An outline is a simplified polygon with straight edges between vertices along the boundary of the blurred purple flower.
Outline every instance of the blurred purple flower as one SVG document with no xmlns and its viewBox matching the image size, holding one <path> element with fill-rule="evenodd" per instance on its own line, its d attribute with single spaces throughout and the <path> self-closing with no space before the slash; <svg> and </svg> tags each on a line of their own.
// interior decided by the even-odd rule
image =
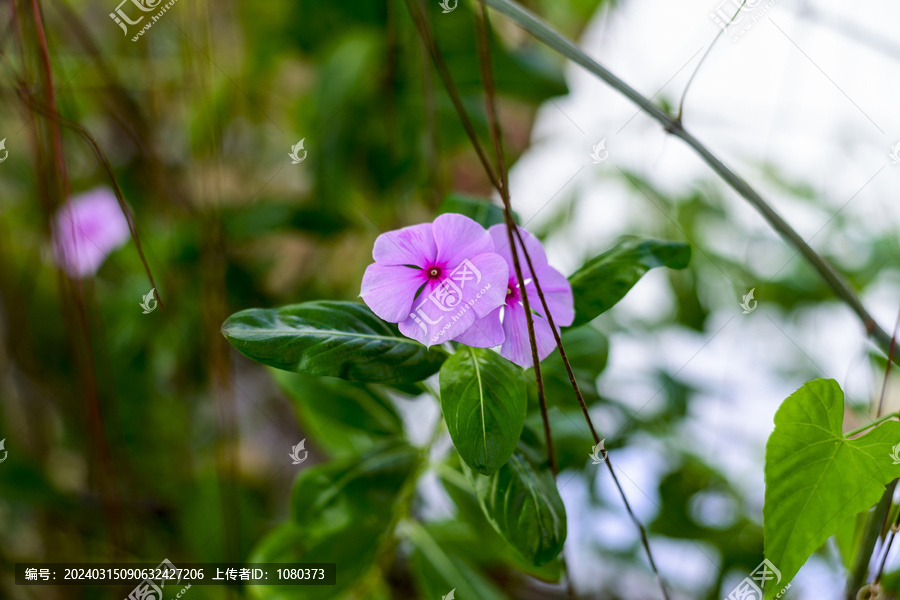
<svg viewBox="0 0 900 600">
<path fill-rule="evenodd" d="M 72 197 L 57 211 L 52 228 L 54 255 L 58 264 L 72 277 L 83 277 L 95 274 L 108 255 L 127 241 L 130 236 L 129 226 L 113 192 L 109 188 L 100 187 Z"/>
<path fill-rule="evenodd" d="M 494 225 L 489 231 L 494 243 L 495 252 L 503 256 L 508 266 L 509 277 L 502 319 L 500 307 L 479 320 L 456 341 L 471 346 L 483 347 L 492 340 L 503 339 L 500 354 L 515 364 L 525 368 L 534 366 L 521 290 L 518 285 L 505 225 Z M 574 319 L 574 302 L 571 287 L 566 277 L 550 265 L 540 242 L 536 237 L 519 227 L 521 234 L 557 329 L 571 324 Z M 546 358 L 556 346 L 554 337 L 533 281 L 533 277 L 517 239 L 517 248 L 528 298 L 534 317 L 535 336 L 540 360 Z"/>
<path fill-rule="evenodd" d="M 402 334 L 430 346 L 455 339 L 481 318 L 504 304 L 509 273 L 506 261 L 493 251 L 494 244 L 488 232 L 472 219 L 458 214 L 444 214 L 436 218 L 434 222 L 416 225 L 382 234 L 376 239 L 373 251 L 375 263 L 368 267 L 363 278 L 360 295 L 377 316 L 389 322 L 398 323 Z M 503 340 L 484 335 L 484 347 L 497 345 Z"/>
</svg>

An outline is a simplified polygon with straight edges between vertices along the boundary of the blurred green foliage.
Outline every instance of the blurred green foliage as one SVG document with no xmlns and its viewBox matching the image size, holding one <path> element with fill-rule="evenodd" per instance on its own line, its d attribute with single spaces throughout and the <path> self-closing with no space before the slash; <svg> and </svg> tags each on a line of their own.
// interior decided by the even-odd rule
<svg viewBox="0 0 900 600">
<path fill-rule="evenodd" d="M 112 253 L 96 276 L 67 287 L 50 259 L 49 222 L 62 197 L 44 197 L 41 185 L 53 163 L 40 135 L 48 124 L 21 101 L 17 92 L 40 89 L 37 39 L 25 3 L 17 0 L 20 21 L 4 20 L 0 129 L 11 155 L 0 167 L 0 425 L 9 455 L 0 466 L 0 596 L 14 598 L 122 598 L 129 590 L 112 587 L 20 588 L 11 583 L 15 561 L 152 561 L 336 560 L 348 571 L 342 589 L 193 587 L 188 598 L 438 598 L 455 586 L 459 598 L 526 598 L 538 584 L 562 579 L 559 560 L 537 567 L 524 561 L 488 523 L 457 458 L 433 464 L 406 440 L 416 426 L 399 415 L 421 400 L 422 385 L 383 386 L 273 372 L 232 353 L 219 331 L 224 318 L 241 309 L 356 297 L 374 238 L 382 231 L 432 219 L 437 212 L 462 212 L 489 226 L 502 220 L 499 208 L 479 201 L 492 193 L 443 87 L 426 61 L 404 3 L 298 1 L 263 3 L 178 3 L 135 44 L 107 17 L 115 3 L 72 2 L 67 13 L 41 1 L 60 113 L 86 126 L 109 158 L 130 207 L 162 302 L 159 310 L 142 316 L 137 302 L 150 287 L 133 242 Z M 704 598 L 715 599 L 727 573 L 749 573 L 762 555 L 760 520 L 727 476 L 677 443 L 697 392 L 673 372 L 656 372 L 664 407 L 650 414 L 635 414 L 629 402 L 599 393 L 613 338 L 632 325 L 608 314 L 563 336 L 588 405 L 628 425 L 606 444 L 612 450 L 640 444 L 650 435 L 672 454 L 658 489 L 658 515 L 647 525 L 651 535 L 704 544 L 718 553 L 720 566 Z M 510 165 L 527 149 L 534 112 L 544 101 L 568 93 L 559 59 L 496 18 L 491 48 Z M 592 510 L 621 514 L 595 487 L 598 476 L 588 457 L 590 439 L 561 361 L 554 355 L 543 364 L 559 466 L 587 482 Z M 488 139 L 471 8 L 467 3 L 446 15 L 431 1 L 425 5 L 440 47 L 482 139 Z M 707 295 L 712 274 L 723 268 L 737 283 L 756 281 L 752 268 L 707 248 L 683 270 L 666 273 L 675 311 L 665 319 L 686 330 L 703 331 L 716 302 Z M 640 234 L 668 240 L 698 240 L 728 218 L 718 187 L 703 181 L 681 197 L 663 193 L 635 173 L 627 181 L 653 196 L 670 216 Z M 795 260 L 764 286 L 765 299 L 790 312 L 831 301 L 832 295 L 801 261 Z M 888 235 L 868 239 L 866 260 L 851 262 L 826 248 L 826 257 L 864 291 L 900 253 L 900 240 Z M 615 3 L 595 0 L 536 0 L 526 4 L 575 38 L 597 10 L 615 10 Z M 81 137 L 63 128 L 70 192 L 110 183 Z M 413 472 L 431 466 L 455 510 L 426 518 L 422 500 L 405 487 Z M 711 491 L 734 502 L 735 516 L 726 525 L 703 522 L 692 509 L 698 496 Z M 594 540 L 597 559 L 644 568 L 639 542 L 614 550 Z M 766 175 L 795 200 L 816 203 L 806 184 L 786 181 L 773 166 Z M 289 465 L 288 447 L 306 438 L 311 460 L 299 468 Z M 531 372 L 526 432 L 542 431 Z M 301 166 L 289 165 L 286 149 L 303 137 L 309 154 Z M 403 543 L 382 534 L 395 524 Z M 652 332 L 672 323 L 640 323 Z M 375 464 L 373 470 L 354 478 L 363 464 Z"/>
</svg>

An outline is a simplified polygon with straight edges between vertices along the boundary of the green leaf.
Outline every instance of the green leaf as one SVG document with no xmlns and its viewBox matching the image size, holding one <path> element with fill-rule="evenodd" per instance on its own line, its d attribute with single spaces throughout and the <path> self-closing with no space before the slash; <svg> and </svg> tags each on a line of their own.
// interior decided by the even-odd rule
<svg viewBox="0 0 900 600">
<path fill-rule="evenodd" d="M 860 547 L 862 540 L 868 513 L 858 513 L 840 525 L 835 535 L 835 542 L 840 555 L 843 566 L 849 571 L 853 566 L 857 552 Z"/>
<path fill-rule="evenodd" d="M 330 537 L 310 539 L 304 530 L 290 520 L 279 525 L 263 538 L 250 555 L 250 562 L 283 563 L 335 563 L 337 567 L 336 585 L 306 586 L 269 584 L 248 586 L 251 597 L 261 600 L 332 600 L 344 592 L 353 588 L 372 567 L 377 550 L 378 533 L 364 527 L 342 530 Z"/>
<path fill-rule="evenodd" d="M 263 364 L 284 370 L 316 375 L 333 376 L 353 381 L 387 383 L 408 383 L 422 380 L 437 372 L 447 353 L 439 348 L 428 349 L 421 344 L 400 334 L 396 328 L 384 322 L 362 304 L 338 301 L 315 301 L 272 309 L 248 309 L 232 315 L 223 323 L 222 332 L 230 343 L 244 355 Z"/>
<path fill-rule="evenodd" d="M 337 586 L 251 586 L 254 596 L 263 600 L 285 600 L 299 598 L 306 600 L 329 600 L 354 586 L 372 567 L 383 539 L 393 522 L 401 490 L 406 488 L 422 459 L 418 451 L 402 443 L 385 443 L 366 455 L 350 460 L 335 461 L 303 470 L 294 485 L 290 521 L 279 526 L 263 540 L 250 556 L 259 562 L 335 562 L 338 566 Z"/>
<path fill-rule="evenodd" d="M 450 550 L 458 547 L 457 554 L 464 556 L 471 562 L 488 570 L 497 565 L 505 565 L 544 581 L 554 583 L 559 582 L 562 574 L 561 563 L 558 558 L 540 566 L 536 566 L 528 562 L 503 539 L 493 528 L 487 520 L 470 481 L 460 470 L 449 464 L 440 463 L 435 466 L 435 470 L 445 490 L 456 508 L 455 519 L 446 522 L 447 528 L 453 530 L 457 539 L 448 539 L 449 535 L 444 534 L 440 545 Z"/>
<path fill-rule="evenodd" d="M 506 596 L 492 583 L 461 556 L 447 552 L 444 545 L 433 537 L 433 532 L 415 521 L 406 521 L 402 530 L 403 535 L 412 542 L 414 550 L 410 558 L 414 579 L 420 592 L 420 597 L 438 599 L 446 596 L 453 589 L 460 599 L 470 598 L 482 600 L 506 600 Z"/>
<path fill-rule="evenodd" d="M 459 454 L 473 470 L 486 475 L 494 473 L 509 460 L 516 448 L 525 420 L 527 400 L 522 370 L 491 350 L 461 346 L 444 364 L 440 372 L 441 407 L 450 435 Z"/>
<path fill-rule="evenodd" d="M 517 451 L 499 471 L 489 476 L 473 473 L 470 469 L 466 470 L 485 515 L 497 532 L 531 564 L 541 566 L 556 558 L 562 550 L 566 536 L 566 519 L 565 508 L 559 495 L 553 475 L 548 469 L 539 469 L 521 452 Z"/>
<path fill-rule="evenodd" d="M 900 464 L 893 464 L 892 448 L 900 439 L 900 422 L 890 421 L 855 439 L 846 439 L 842 433 L 844 395 L 836 381 L 829 379 L 817 379 L 807 383 L 784 401 L 775 416 L 775 428 L 768 441 L 766 449 L 764 523 L 765 555 L 783 574 L 780 582 L 766 590 L 766 598 L 771 598 L 789 583 L 810 555 L 854 515 L 867 510 L 879 500 L 887 483 L 900 476 Z"/>
<path fill-rule="evenodd" d="M 569 278 L 573 290 L 576 316 L 572 326 L 578 326 L 590 321 L 611 308 L 624 297 L 640 278 L 652 268 L 664 266 L 673 269 L 683 269 L 687 267 L 691 253 L 690 246 L 685 243 L 671 242 L 627 236 L 623 238 L 611 249 L 590 260 Z"/>
<path fill-rule="evenodd" d="M 379 390 L 366 385 L 328 377 L 318 377 L 287 372 L 273 369 L 271 373 L 281 389 L 306 413 L 314 412 L 325 422 L 333 420 L 343 426 L 361 431 L 374 436 L 403 436 L 402 420 L 390 400 Z"/>
<path fill-rule="evenodd" d="M 345 526 L 373 525 L 377 528 L 384 528 L 389 523 L 400 491 L 422 460 L 417 450 L 401 442 L 386 442 L 364 456 L 337 461 L 303 470 L 294 486 L 291 508 L 293 520 L 314 538 L 322 532 L 328 533 Z"/>
</svg>

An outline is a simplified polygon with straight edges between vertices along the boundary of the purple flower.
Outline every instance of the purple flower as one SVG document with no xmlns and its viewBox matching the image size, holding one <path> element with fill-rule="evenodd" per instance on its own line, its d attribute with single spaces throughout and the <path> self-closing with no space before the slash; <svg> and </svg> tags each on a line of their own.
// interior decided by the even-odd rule
<svg viewBox="0 0 900 600">
<path fill-rule="evenodd" d="M 470 218 L 457 214 L 445 214 L 436 218 L 434 222 L 412 226 L 382 234 L 376 239 L 373 251 L 375 263 L 368 267 L 363 278 L 360 295 L 373 312 L 385 321 L 399 323 L 400 332 L 429 346 L 456 339 L 481 318 L 502 306 L 506 297 L 506 286 L 509 274 L 506 260 L 493 251 L 494 243 L 486 230 Z M 499 344 L 503 340 L 484 335 L 483 340 L 487 347 Z"/>
<path fill-rule="evenodd" d="M 53 243 L 56 260 L 71 277 L 83 277 L 95 274 L 107 256 L 114 250 L 126 242 L 130 236 L 129 226 L 113 192 L 107 188 L 99 187 L 85 193 L 71 197 L 67 203 L 58 210 L 52 228 Z"/>
<path fill-rule="evenodd" d="M 495 225 L 488 230 L 494 242 L 495 251 L 503 257 L 508 265 L 509 276 L 504 307 L 496 309 L 476 323 L 456 341 L 471 346 L 484 347 L 493 340 L 502 339 L 501 355 L 516 364 L 525 368 L 534 366 L 521 290 L 518 285 L 505 225 Z M 574 319 L 574 302 L 571 287 L 566 277 L 548 264 L 547 257 L 538 239 L 519 227 L 553 320 L 557 328 L 570 325 Z M 555 339 L 533 281 L 533 277 L 519 243 L 516 239 L 518 253 L 527 295 L 533 315 L 536 341 L 540 360 L 546 358 L 556 346 Z"/>
</svg>

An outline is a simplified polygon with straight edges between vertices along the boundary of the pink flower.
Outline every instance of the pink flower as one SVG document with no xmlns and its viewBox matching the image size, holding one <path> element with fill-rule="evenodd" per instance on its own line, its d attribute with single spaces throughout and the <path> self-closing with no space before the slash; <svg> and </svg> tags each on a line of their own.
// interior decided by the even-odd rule
<svg viewBox="0 0 900 600">
<path fill-rule="evenodd" d="M 508 266 L 509 276 L 502 318 L 500 307 L 476 322 L 473 327 L 457 338 L 458 342 L 471 346 L 484 347 L 493 340 L 502 339 L 501 356 L 524 368 L 534 366 L 521 290 L 518 285 L 505 225 L 494 225 L 489 231 L 494 243 L 495 252 L 503 256 Z M 549 265 L 546 255 L 538 239 L 520 227 L 520 231 L 551 314 L 557 328 L 570 325 L 574 319 L 574 302 L 571 287 L 565 276 Z M 516 239 L 518 253 L 527 295 L 533 315 L 536 341 L 540 360 L 546 358 L 556 347 L 555 339 L 533 281 L 533 277 L 519 243 Z"/>
<path fill-rule="evenodd" d="M 360 295 L 373 312 L 385 321 L 397 323 L 402 334 L 429 346 L 456 339 L 481 318 L 502 306 L 506 297 L 506 286 L 509 274 L 506 260 L 493 251 L 494 244 L 488 232 L 472 219 L 458 214 L 443 214 L 432 223 L 420 224 L 382 234 L 376 240 L 373 251 L 374 264 L 368 267 L 363 278 Z M 485 347 L 497 345 L 503 340 L 484 335 Z"/>
<path fill-rule="evenodd" d="M 67 203 L 57 212 L 52 228 L 54 252 L 57 262 L 73 277 L 83 277 L 95 274 L 107 256 L 127 241 L 130 236 L 130 232 L 127 221 L 121 210 L 114 193 L 107 188 L 99 187 L 85 193 L 71 197 Z"/>
</svg>

